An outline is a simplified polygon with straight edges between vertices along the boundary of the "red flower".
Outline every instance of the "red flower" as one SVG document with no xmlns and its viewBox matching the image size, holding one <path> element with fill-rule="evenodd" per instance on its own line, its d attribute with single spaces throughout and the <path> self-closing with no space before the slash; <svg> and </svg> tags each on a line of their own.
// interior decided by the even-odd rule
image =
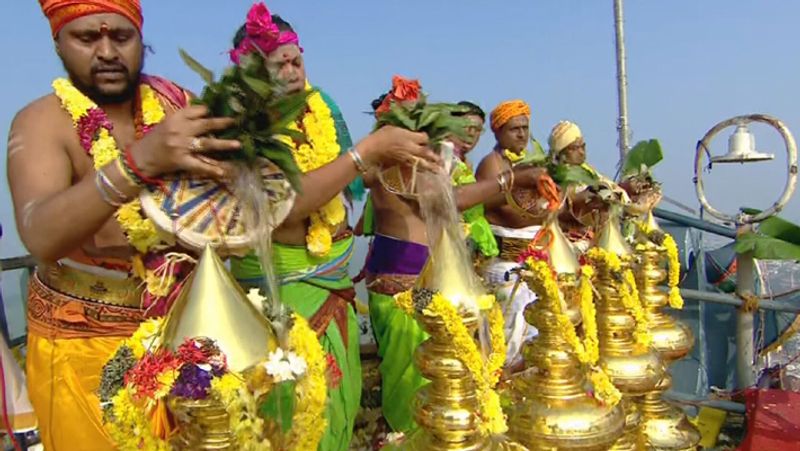
<svg viewBox="0 0 800 451">
<path fill-rule="evenodd" d="M 139 399 L 152 398 L 158 390 L 162 388 L 162 384 L 158 381 L 158 376 L 163 373 L 170 370 L 177 370 L 182 364 L 175 355 L 170 351 L 162 348 L 154 353 L 147 353 L 125 376 L 125 384 L 132 384 L 136 391 L 135 398 Z"/>
<path fill-rule="evenodd" d="M 343 374 L 335 358 L 332 354 L 328 353 L 326 356 L 326 360 L 328 367 L 329 385 L 331 389 L 335 389 L 339 387 L 343 376 Z"/>
<path fill-rule="evenodd" d="M 529 257 L 536 261 L 542 261 L 549 262 L 549 255 L 547 251 L 542 249 L 532 248 L 529 247 L 523 252 L 520 255 L 517 262 L 521 264 L 525 263 Z"/>
<path fill-rule="evenodd" d="M 390 96 L 396 101 L 401 102 L 416 101 L 419 99 L 421 92 L 421 87 L 418 80 L 411 80 L 395 74 L 392 81 L 392 88 Z"/>
</svg>

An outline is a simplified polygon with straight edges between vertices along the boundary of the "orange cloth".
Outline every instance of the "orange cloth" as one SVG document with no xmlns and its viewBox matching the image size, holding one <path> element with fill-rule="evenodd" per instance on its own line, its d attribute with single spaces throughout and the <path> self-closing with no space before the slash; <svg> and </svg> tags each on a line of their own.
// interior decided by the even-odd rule
<svg viewBox="0 0 800 451">
<path fill-rule="evenodd" d="M 57 36 L 58 32 L 69 22 L 78 18 L 93 14 L 112 13 L 121 15 L 131 21 L 141 34 L 143 22 L 140 0 L 39 0 L 43 12 L 50 22 L 53 37 Z"/>
<path fill-rule="evenodd" d="M 498 130 L 510 120 L 515 117 L 520 116 L 524 116 L 530 119 L 531 115 L 531 110 L 529 105 L 525 102 L 521 100 L 511 100 L 500 103 L 491 113 L 490 119 L 491 127 L 494 132 Z"/>
<path fill-rule="evenodd" d="M 68 296 L 46 287 L 35 274 L 30 280 L 28 307 L 28 320 L 29 326 L 26 371 L 28 395 L 39 422 L 39 430 L 45 450 L 105 451 L 117 448 L 103 427 L 101 407 L 97 393 L 104 365 L 122 342 L 134 332 L 143 318 L 143 312 L 137 309 L 108 305 Z"/>
</svg>

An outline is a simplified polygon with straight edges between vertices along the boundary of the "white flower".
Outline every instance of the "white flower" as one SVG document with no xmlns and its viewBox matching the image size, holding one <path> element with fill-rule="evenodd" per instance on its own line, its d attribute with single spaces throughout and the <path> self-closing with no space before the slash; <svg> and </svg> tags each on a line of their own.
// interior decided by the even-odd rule
<svg viewBox="0 0 800 451">
<path fill-rule="evenodd" d="M 304 359 L 293 352 L 287 352 L 286 357 L 290 366 L 291 370 L 295 377 L 300 377 L 306 373 L 307 367 L 307 363 Z"/>
<path fill-rule="evenodd" d="M 386 435 L 386 442 L 390 444 L 399 444 L 403 442 L 405 438 L 405 434 L 401 432 L 392 432 Z"/>
<path fill-rule="evenodd" d="M 281 348 L 279 348 L 269 354 L 268 360 L 264 365 L 265 368 L 268 374 L 274 378 L 276 383 L 282 382 L 295 379 L 292 369 L 292 367 L 288 360 L 286 360 L 284 352 Z"/>
<path fill-rule="evenodd" d="M 247 298 L 256 309 L 260 312 L 263 310 L 263 305 L 267 298 L 261 295 L 258 288 L 251 288 L 247 294 Z"/>
</svg>

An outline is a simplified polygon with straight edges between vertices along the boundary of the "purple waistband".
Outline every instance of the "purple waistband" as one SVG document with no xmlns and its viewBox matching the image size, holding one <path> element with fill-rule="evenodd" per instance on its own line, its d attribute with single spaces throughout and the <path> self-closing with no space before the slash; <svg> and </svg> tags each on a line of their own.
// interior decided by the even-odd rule
<svg viewBox="0 0 800 451">
<path fill-rule="evenodd" d="M 381 235 L 375 235 L 366 265 L 367 271 L 374 274 L 393 274 L 416 275 L 421 272 L 428 258 L 428 247 L 421 244 L 404 241 Z"/>
</svg>

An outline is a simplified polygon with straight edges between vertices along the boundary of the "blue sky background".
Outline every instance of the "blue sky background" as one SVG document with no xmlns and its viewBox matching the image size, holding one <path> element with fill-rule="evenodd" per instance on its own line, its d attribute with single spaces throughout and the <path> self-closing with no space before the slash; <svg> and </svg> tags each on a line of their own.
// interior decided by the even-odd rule
<svg viewBox="0 0 800 451">
<path fill-rule="evenodd" d="M 544 143 L 551 127 L 561 119 L 575 120 L 586 135 L 590 163 L 613 176 L 617 154 L 613 0 L 437 0 L 376 1 L 372 0 L 307 1 L 273 0 L 267 5 L 294 25 L 304 47 L 310 81 L 328 91 L 341 106 L 355 139 L 369 132 L 372 122 L 366 112 L 372 99 L 388 88 L 393 73 L 419 78 L 432 99 L 443 101 L 473 100 L 489 111 L 498 101 L 520 97 L 533 105 L 532 133 Z M 800 5 L 796 0 L 726 1 L 719 0 L 626 1 L 626 39 L 628 54 L 630 124 L 634 141 L 660 138 L 666 158 L 656 171 L 667 195 L 697 208 L 692 181 L 694 144 L 716 123 L 731 116 L 759 112 L 775 115 L 800 135 L 799 99 L 800 45 L 795 31 Z M 182 64 L 177 52 L 179 46 L 216 71 L 226 66 L 231 37 L 244 19 L 251 0 L 142 0 L 145 17 L 145 39 L 157 52 L 148 56 L 146 71 L 167 77 L 199 93 L 201 81 Z M 0 93 L 0 127 L 7 129 L 16 111 L 35 98 L 48 93 L 51 80 L 63 72 L 54 51 L 49 29 L 36 0 L 5 0 L 0 3 L 0 54 L 4 60 Z M 743 205 L 766 208 L 779 196 L 786 178 L 783 144 L 770 129 L 754 127 L 759 148 L 779 155 L 775 161 L 752 166 L 716 166 L 706 182 L 712 204 L 730 213 Z M 24 254 L 15 232 L 6 181 L 0 184 L 0 222 L 4 229 L 0 257 Z M 3 283 L 10 316 L 19 320 L 22 310 L 16 305 L 16 277 L 8 274 Z M 493 137 L 487 131 L 472 159 L 481 158 L 493 145 Z M 783 214 L 794 221 L 800 220 L 797 195 Z M 724 153 L 731 130 L 720 135 L 713 150 Z M 5 174 L 5 150 L 0 169 Z"/>
</svg>

